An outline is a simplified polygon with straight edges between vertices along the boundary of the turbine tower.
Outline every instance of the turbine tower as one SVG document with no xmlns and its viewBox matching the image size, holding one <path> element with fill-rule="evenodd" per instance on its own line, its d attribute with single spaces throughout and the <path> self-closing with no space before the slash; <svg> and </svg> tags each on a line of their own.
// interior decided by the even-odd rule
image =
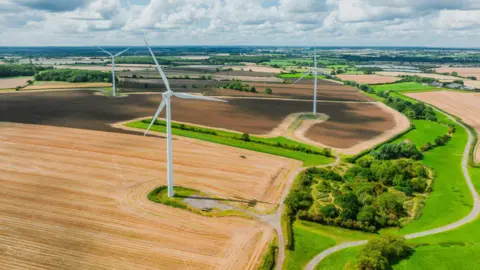
<svg viewBox="0 0 480 270">
<path fill-rule="evenodd" d="M 324 73 L 320 71 L 319 70 L 317 66 L 317 60 L 315 42 L 314 45 L 314 66 L 315 67 L 311 68 L 298 79 L 292 84 L 295 84 L 301 80 L 306 76 L 313 73 L 314 77 L 314 89 L 313 108 L 313 115 L 316 116 L 317 114 L 317 107 L 316 109 L 317 103 L 317 87 L 318 73 Z"/>
<path fill-rule="evenodd" d="M 107 54 L 111 56 L 112 64 L 112 88 L 113 96 L 116 96 L 116 86 L 115 69 L 115 57 L 117 57 L 129 50 L 130 48 L 125 49 L 125 50 L 118 53 L 114 55 L 100 47 L 97 46 L 98 48 Z"/>
<path fill-rule="evenodd" d="M 162 68 L 159 64 L 146 39 L 145 40 L 146 45 L 155 63 L 157 69 L 160 74 L 163 81 L 167 90 L 162 95 L 162 100 L 151 122 L 144 135 L 146 136 L 154 123 L 163 109 L 166 107 L 166 114 L 167 136 L 167 167 L 168 189 L 168 197 L 173 197 L 174 193 L 173 186 L 174 188 L 173 177 L 172 154 L 172 142 L 171 119 L 171 97 L 174 96 L 182 99 L 186 99 L 207 100 L 211 101 L 228 102 L 223 100 L 201 96 L 192 95 L 184 93 L 176 93 L 171 90 L 168 80 Z"/>
</svg>

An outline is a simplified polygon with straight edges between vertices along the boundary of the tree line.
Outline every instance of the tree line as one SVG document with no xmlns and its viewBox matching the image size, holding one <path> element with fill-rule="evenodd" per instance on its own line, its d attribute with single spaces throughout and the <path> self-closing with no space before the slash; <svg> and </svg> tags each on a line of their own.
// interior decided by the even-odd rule
<svg viewBox="0 0 480 270">
<path fill-rule="evenodd" d="M 33 76 L 36 72 L 53 69 L 53 67 L 33 66 L 35 65 L 27 64 L 3 64 L 5 65 L 0 65 L 0 77 L 6 77 L 27 76 Z"/>
<path fill-rule="evenodd" d="M 40 81 L 62 81 L 75 83 L 82 82 L 112 82 L 112 72 L 93 71 L 89 70 L 67 69 L 51 69 L 49 70 L 43 71 L 35 75 L 35 80 Z"/>
</svg>

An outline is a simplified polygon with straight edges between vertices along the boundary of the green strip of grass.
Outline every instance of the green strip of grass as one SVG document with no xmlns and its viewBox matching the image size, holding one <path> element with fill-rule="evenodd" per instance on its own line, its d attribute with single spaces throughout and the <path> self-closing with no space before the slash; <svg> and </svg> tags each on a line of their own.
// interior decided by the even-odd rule
<svg viewBox="0 0 480 270">
<path fill-rule="evenodd" d="M 350 248 L 338 251 L 327 257 L 322 261 L 315 267 L 315 270 L 335 270 L 346 269 L 347 264 L 349 264 L 355 257 L 361 248 L 362 247 L 357 247 L 353 248 Z"/>
<path fill-rule="evenodd" d="M 376 237 L 376 235 L 357 231 L 347 230 L 339 227 L 327 226 L 305 221 L 299 221 L 301 220 L 295 222 L 293 226 L 294 236 L 294 250 L 290 251 L 287 251 L 286 258 L 284 264 L 284 269 L 303 269 L 309 261 L 321 252 L 331 247 L 343 242 L 367 239 L 370 239 Z"/>
<path fill-rule="evenodd" d="M 376 85 L 372 85 L 375 91 L 385 91 L 389 90 L 401 92 L 418 91 L 438 91 L 439 89 L 434 87 L 415 82 L 401 82 L 399 83 L 386 84 Z"/>
<path fill-rule="evenodd" d="M 172 126 L 172 134 L 216 143 L 271 154 L 299 160 L 304 162 L 304 166 L 312 166 L 329 164 L 333 162 L 333 158 L 329 158 L 318 154 L 310 154 L 305 152 L 297 151 L 271 145 L 278 144 L 294 146 L 301 146 L 309 149 L 313 151 L 324 151 L 321 149 L 293 141 L 283 137 L 265 138 L 250 136 L 251 141 L 244 141 L 237 139 L 241 134 L 219 130 L 203 128 L 199 128 L 204 132 L 210 132 L 213 134 L 209 134 L 177 128 L 182 124 L 174 123 Z M 158 121 L 159 123 L 152 126 L 151 131 L 166 133 L 165 121 Z M 139 121 L 135 122 L 129 123 L 126 126 L 141 129 L 147 129 L 149 124 L 143 121 Z"/>
<path fill-rule="evenodd" d="M 439 136 L 442 136 L 448 133 L 449 128 L 445 125 L 439 123 L 426 120 L 410 120 L 415 125 L 415 129 L 412 130 L 403 136 L 396 139 L 393 143 L 396 143 L 408 140 L 412 142 L 419 148 L 428 142 L 433 143 L 434 139 Z"/>
</svg>

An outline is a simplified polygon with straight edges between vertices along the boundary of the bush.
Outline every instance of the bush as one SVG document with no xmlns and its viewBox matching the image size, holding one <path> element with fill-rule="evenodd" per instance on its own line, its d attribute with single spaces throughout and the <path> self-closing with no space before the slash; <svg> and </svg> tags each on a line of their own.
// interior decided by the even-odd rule
<svg viewBox="0 0 480 270">
<path fill-rule="evenodd" d="M 405 237 L 386 235 L 384 235 L 377 239 L 370 240 L 365 247 L 360 250 L 356 257 L 355 268 L 358 269 L 379 270 L 388 269 L 390 265 L 402 259 L 406 258 L 412 254 L 413 250 L 406 242 Z"/>
<path fill-rule="evenodd" d="M 271 88 L 266 88 L 265 93 L 269 95 L 271 95 L 273 93 Z"/>
<path fill-rule="evenodd" d="M 402 142 L 400 143 L 388 143 L 383 145 L 376 150 L 372 151 L 370 155 L 376 159 L 383 160 L 389 160 L 403 158 L 411 158 L 417 160 L 421 159 L 423 156 L 421 152 L 417 149 L 415 145 L 411 143 Z"/>
</svg>

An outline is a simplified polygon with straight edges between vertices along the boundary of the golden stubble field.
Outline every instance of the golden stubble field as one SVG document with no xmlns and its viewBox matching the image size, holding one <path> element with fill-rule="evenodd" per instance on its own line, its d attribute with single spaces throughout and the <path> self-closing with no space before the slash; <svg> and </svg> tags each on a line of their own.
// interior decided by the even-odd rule
<svg viewBox="0 0 480 270">
<path fill-rule="evenodd" d="M 212 218 L 201 216 L 190 212 L 154 203 L 146 199 L 146 194 L 154 187 L 165 184 L 165 140 L 160 137 L 149 137 L 44 126 L 4 123 L 0 124 L 0 268 L 5 269 L 239 269 L 255 269 L 273 233 L 272 229 L 257 221 L 238 217 Z M 176 184 L 201 190 L 219 197 L 253 199 L 273 204 L 278 203 L 286 182 L 291 178 L 289 169 L 296 170 L 300 164 L 295 161 L 254 152 L 183 138 L 174 137 L 174 164 Z M 241 159 L 240 154 L 247 155 L 246 159 Z"/>
</svg>

